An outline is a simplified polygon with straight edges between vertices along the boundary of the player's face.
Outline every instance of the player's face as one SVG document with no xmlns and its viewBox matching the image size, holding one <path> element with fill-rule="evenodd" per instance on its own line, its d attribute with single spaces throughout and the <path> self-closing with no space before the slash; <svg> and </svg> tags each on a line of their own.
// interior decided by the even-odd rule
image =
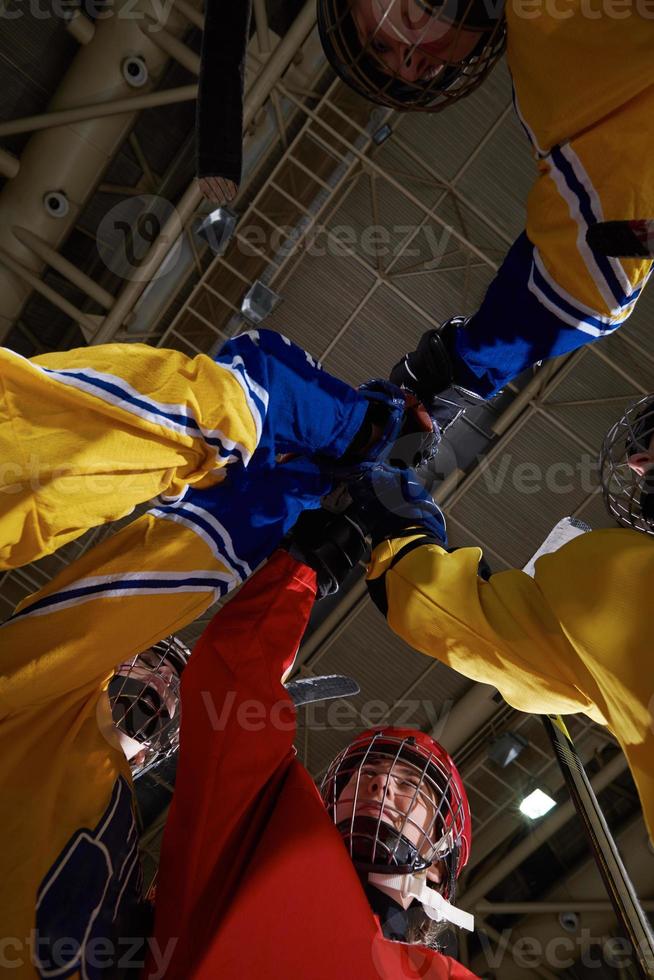
<svg viewBox="0 0 654 980">
<path fill-rule="evenodd" d="M 335 823 L 350 819 L 352 815 L 372 817 L 390 825 L 417 847 L 420 852 L 429 849 L 428 839 L 432 832 L 437 812 L 437 808 L 432 794 L 421 778 L 421 774 L 414 766 L 389 759 L 375 761 L 365 765 L 351 776 L 340 795 L 336 806 Z"/>
<path fill-rule="evenodd" d="M 170 717 L 174 717 L 177 707 L 177 698 L 174 693 L 174 688 L 172 682 L 178 678 L 176 671 L 166 662 L 158 663 L 152 667 L 138 660 L 134 663 L 121 665 L 116 672 L 121 676 L 127 675 L 133 681 L 144 681 L 144 687 L 150 687 L 157 693 Z"/>
<path fill-rule="evenodd" d="M 178 696 L 174 693 L 178 688 L 179 676 L 170 664 L 146 653 L 134 661 L 119 665 L 116 671 L 116 678 L 125 678 L 131 686 L 127 691 L 118 679 L 115 697 L 124 694 L 127 702 L 135 705 L 134 713 L 130 712 L 129 728 L 141 724 L 148 728 L 152 722 L 154 714 L 157 709 L 163 726 L 167 725 L 175 716 L 178 708 Z M 118 706 L 114 715 L 115 729 L 123 751 L 132 768 L 143 764 L 146 758 L 150 740 L 146 736 L 146 728 L 130 734 L 124 731 L 127 705 L 123 703 Z M 142 689 L 134 701 L 134 686 L 142 683 Z M 139 710 L 138 701 L 143 701 L 143 708 Z"/>
<path fill-rule="evenodd" d="M 429 81 L 436 78 L 444 69 L 447 63 L 460 62 L 471 54 L 483 32 L 462 29 L 428 13 L 418 0 L 353 0 L 352 13 L 360 41 L 365 48 L 376 56 L 388 72 L 408 82 Z"/>
<path fill-rule="evenodd" d="M 650 437 L 647 451 L 644 451 L 632 454 L 628 459 L 628 464 L 631 469 L 640 476 L 643 476 L 654 468 L 654 431 Z"/>
</svg>

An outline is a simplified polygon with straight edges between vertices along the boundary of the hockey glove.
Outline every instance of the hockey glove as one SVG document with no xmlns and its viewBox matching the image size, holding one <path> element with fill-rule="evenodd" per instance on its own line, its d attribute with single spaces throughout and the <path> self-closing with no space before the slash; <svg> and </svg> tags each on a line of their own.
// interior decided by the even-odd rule
<svg viewBox="0 0 654 980">
<path fill-rule="evenodd" d="M 423 403 L 432 420 L 435 434 L 434 440 L 436 447 L 443 433 L 460 417 L 468 406 L 478 404 L 481 400 L 476 394 L 458 385 L 453 356 L 456 330 L 465 326 L 466 317 L 456 316 L 445 322 L 440 329 L 427 331 L 421 338 L 416 350 L 408 353 L 393 367 L 390 376 L 391 382 L 413 392 L 418 400 Z"/>
<path fill-rule="evenodd" d="M 447 547 L 447 535 L 444 515 L 422 484 L 414 471 L 410 469 L 398 469 L 386 465 L 367 467 L 358 479 L 352 480 L 348 487 L 353 503 L 353 509 L 348 512 L 370 533 L 373 548 L 383 540 L 407 536 L 422 531 L 428 540 Z"/>
<path fill-rule="evenodd" d="M 347 513 L 335 514 L 322 510 L 307 511 L 302 514 L 282 545 L 297 560 L 314 569 L 317 574 L 317 599 L 336 593 L 349 573 L 359 561 L 369 559 L 369 550 L 364 531 Z"/>
<path fill-rule="evenodd" d="M 436 430 L 429 413 L 412 391 L 399 388 L 390 382 L 380 379 L 375 379 L 360 385 L 359 390 L 369 402 L 368 411 L 355 441 L 348 450 L 348 458 L 358 455 L 363 460 L 389 461 L 395 467 L 415 467 L 434 455 L 438 439 Z"/>
<path fill-rule="evenodd" d="M 454 329 L 465 321 L 462 317 L 455 317 L 445 323 L 440 330 L 433 329 L 423 334 L 415 351 L 408 352 L 391 370 L 390 379 L 394 384 L 412 390 L 422 402 L 429 405 L 436 394 L 454 384 L 454 371 L 449 342 Z"/>
</svg>

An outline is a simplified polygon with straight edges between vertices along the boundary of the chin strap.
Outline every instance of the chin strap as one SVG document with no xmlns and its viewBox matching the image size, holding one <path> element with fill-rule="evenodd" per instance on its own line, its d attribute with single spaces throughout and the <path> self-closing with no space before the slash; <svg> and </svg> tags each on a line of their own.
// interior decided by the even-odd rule
<svg viewBox="0 0 654 980">
<path fill-rule="evenodd" d="M 410 874 L 400 875 L 375 874 L 371 872 L 368 876 L 368 881 L 395 900 L 410 898 L 416 899 L 420 902 L 429 918 L 435 921 L 447 921 L 463 929 L 470 931 L 474 931 L 474 916 L 452 905 L 435 890 L 428 885 L 426 877 Z"/>
</svg>

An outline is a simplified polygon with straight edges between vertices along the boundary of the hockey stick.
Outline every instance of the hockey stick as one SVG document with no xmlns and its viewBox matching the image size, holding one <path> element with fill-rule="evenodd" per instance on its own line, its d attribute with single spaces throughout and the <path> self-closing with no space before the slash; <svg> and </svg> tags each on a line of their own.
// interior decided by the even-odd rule
<svg viewBox="0 0 654 980">
<path fill-rule="evenodd" d="M 558 762 L 615 912 L 622 929 L 634 948 L 639 972 L 644 977 L 654 977 L 654 934 L 636 895 L 584 768 L 561 716 L 542 716 L 543 723 L 554 748 Z M 566 517 L 556 525 L 523 570 L 533 577 L 537 558 L 557 550 L 578 535 L 592 531 L 590 526 L 576 518 Z"/>
<path fill-rule="evenodd" d="M 654 933 L 640 904 L 583 766 L 561 716 L 543 716 L 543 721 L 557 756 L 558 762 L 617 917 L 626 936 L 633 946 L 640 975 L 645 978 L 654 976 Z"/>
<path fill-rule="evenodd" d="M 353 679 L 344 675 L 326 675 L 315 677 L 308 677 L 288 682 L 285 686 L 296 707 L 317 702 L 354 696 L 360 692 L 360 688 L 357 682 Z"/>
</svg>

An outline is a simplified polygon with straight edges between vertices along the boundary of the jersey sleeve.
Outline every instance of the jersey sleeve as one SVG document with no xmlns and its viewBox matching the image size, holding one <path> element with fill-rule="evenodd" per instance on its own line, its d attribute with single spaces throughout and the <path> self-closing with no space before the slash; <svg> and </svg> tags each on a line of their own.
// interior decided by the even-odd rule
<svg viewBox="0 0 654 980">
<path fill-rule="evenodd" d="M 368 403 L 363 394 L 323 370 L 321 365 L 306 351 L 294 344 L 283 335 L 269 330 L 254 330 L 238 335 L 223 346 L 216 357 L 216 364 L 239 384 L 248 414 L 254 423 L 256 444 L 260 459 L 265 456 L 271 463 L 277 454 L 298 453 L 307 455 L 320 454 L 334 458 L 343 456 L 363 422 Z"/>
<path fill-rule="evenodd" d="M 600 255 L 588 246 L 586 236 L 590 226 L 603 221 L 641 219 L 654 213 L 654 176 L 651 165 L 649 120 L 654 109 L 654 96 L 650 89 L 576 138 L 539 154 L 539 175 L 528 198 L 526 230 L 513 245 L 478 310 L 456 337 L 460 382 L 488 398 L 524 370 L 541 360 L 565 354 L 612 333 L 630 316 L 652 270 L 650 258 L 622 259 Z"/>
<path fill-rule="evenodd" d="M 263 330 L 243 333 L 225 343 L 213 360 L 205 355 L 190 358 L 180 352 L 141 345 L 107 345 L 39 356 L 30 361 L 54 383 L 89 396 L 89 404 L 101 405 L 109 423 L 112 418 L 148 432 L 158 439 L 187 445 L 195 451 L 198 469 L 203 474 L 237 460 L 246 466 L 257 448 L 265 449 L 270 457 L 283 452 L 321 452 L 329 456 L 341 456 L 360 427 L 367 405 L 366 398 L 346 384 L 326 373 L 309 354 L 276 332 Z M 192 471 L 184 474 L 188 482 L 196 482 L 199 474 Z"/>
<path fill-rule="evenodd" d="M 88 529 L 126 517 L 138 505 L 162 494 L 170 500 L 178 499 L 190 487 L 215 487 L 224 477 L 227 464 L 247 467 L 256 451 L 259 464 L 272 467 L 278 454 L 314 454 L 335 458 L 344 454 L 362 425 L 368 404 L 364 395 L 323 371 L 308 353 L 272 331 L 255 331 L 230 339 L 213 360 L 203 354 L 191 359 L 179 352 L 137 344 L 99 346 L 40 356 L 31 361 L 0 348 L 0 458 L 10 461 L 0 468 L 0 569 L 18 567 L 56 550 Z"/>
<path fill-rule="evenodd" d="M 194 916 L 202 913 L 203 897 L 210 892 L 212 921 L 219 922 L 227 914 L 239 871 L 258 842 L 248 840 L 248 826 L 261 826 L 261 813 L 268 812 L 293 751 L 296 712 L 281 683 L 282 674 L 293 664 L 316 594 L 315 572 L 279 551 L 212 620 L 195 649 L 182 680 L 181 748 L 175 792 L 164 835 L 157 895 L 155 935 L 165 943 L 170 936 L 179 936 L 182 943 L 192 941 Z M 190 947 L 188 953 L 191 960 L 197 951 Z"/>
<path fill-rule="evenodd" d="M 229 3 L 218 0 L 207 0 L 202 43 L 201 66 L 196 118 L 197 176 L 219 176 L 240 183 L 242 166 L 242 142 L 244 70 L 251 12 L 251 0 Z"/>
<path fill-rule="evenodd" d="M 271 468 L 232 466 L 225 481 L 207 491 L 189 491 L 178 503 L 157 507 L 94 547 L 58 575 L 43 590 L 29 597 L 0 629 L 3 668 L 0 683 L 0 716 L 53 700 L 87 684 L 101 685 L 116 665 L 149 648 L 152 644 L 187 625 L 244 581 L 273 552 L 304 508 L 315 507 L 331 485 L 311 462 L 300 458 Z"/>
<path fill-rule="evenodd" d="M 574 669 L 575 654 L 562 628 L 537 585 L 527 574 L 516 570 L 498 573 L 485 580 L 478 576 L 481 549 L 463 548 L 450 552 L 433 543 L 422 544 L 419 538 L 385 541 L 375 549 L 369 573 L 369 584 L 374 601 L 385 611 L 390 628 L 414 648 L 437 659 L 475 681 L 495 686 L 510 705 L 525 712 L 566 714 L 584 711 L 600 723 L 604 720 L 594 703 L 579 689 Z"/>
<path fill-rule="evenodd" d="M 148 514 L 129 524 L 71 564 L 41 591 L 29 597 L 0 629 L 3 668 L 0 683 L 0 718 L 40 706 L 47 712 L 47 704 L 91 686 L 100 689 L 119 665 L 195 619 L 210 605 L 239 583 L 225 561 L 221 561 L 196 533 Z"/>
</svg>

